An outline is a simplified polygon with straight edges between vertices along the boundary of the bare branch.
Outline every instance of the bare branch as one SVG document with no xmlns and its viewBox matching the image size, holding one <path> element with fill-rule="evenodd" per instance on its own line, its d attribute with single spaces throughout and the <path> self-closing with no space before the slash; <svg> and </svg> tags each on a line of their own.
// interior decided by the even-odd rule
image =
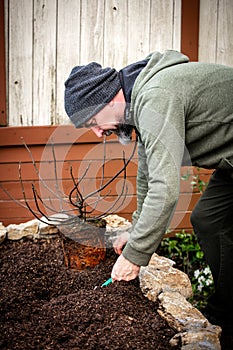
<svg viewBox="0 0 233 350">
<path fill-rule="evenodd" d="M 125 158 L 125 153 L 122 154 L 123 164 L 122 168 L 118 171 L 109 179 L 105 183 L 106 149 L 106 141 L 104 138 L 103 157 L 101 169 L 101 175 L 100 184 L 97 189 L 84 196 L 80 186 L 85 178 L 91 166 L 91 162 L 88 163 L 81 177 L 75 179 L 72 166 L 70 168 L 70 175 L 74 186 L 71 190 L 68 195 L 62 192 L 59 185 L 57 162 L 54 145 L 53 143 L 51 148 L 53 160 L 53 168 L 55 183 L 55 190 L 50 188 L 42 177 L 36 163 L 31 151 L 25 142 L 22 137 L 22 141 L 26 149 L 29 154 L 34 168 L 39 180 L 44 188 L 53 196 L 55 200 L 59 199 L 59 205 L 60 211 L 58 211 L 53 203 L 53 199 L 49 195 L 47 199 L 42 199 L 41 195 L 38 192 L 34 183 L 31 184 L 33 199 L 35 205 L 35 209 L 33 208 L 28 199 L 26 193 L 23 179 L 21 162 L 20 161 L 18 170 L 20 183 L 24 202 L 24 206 L 20 201 L 14 199 L 6 189 L 0 184 L 1 187 L 8 196 L 23 207 L 28 209 L 32 215 L 42 222 L 46 223 L 50 223 L 54 225 L 69 225 L 78 222 L 93 221 L 102 218 L 118 209 L 124 202 L 128 193 L 128 187 L 126 181 L 126 169 L 133 157 L 136 149 L 137 144 L 135 141 L 132 152 L 127 161 Z M 95 211 L 98 212 L 98 205 L 111 194 L 111 189 L 108 190 L 106 194 L 102 195 L 102 192 L 123 172 L 123 182 L 121 190 L 114 201 L 109 203 L 108 209 L 103 213 L 92 216 Z M 44 211 L 51 212 L 55 214 L 59 214 L 61 213 L 67 215 L 67 218 L 46 215 Z M 88 199 L 91 199 L 92 197 L 93 201 L 88 203 Z M 68 205 L 72 205 L 72 209 L 67 208 Z"/>
<path fill-rule="evenodd" d="M 43 178 L 41 177 L 37 166 L 31 151 L 25 142 L 23 138 L 21 138 L 22 142 L 24 145 L 29 154 L 34 168 L 38 177 L 38 178 L 45 189 L 46 189 L 57 198 L 60 199 L 62 198 L 48 186 Z"/>
<path fill-rule="evenodd" d="M 85 201 L 90 197 L 97 193 L 102 191 L 103 190 L 113 182 L 126 168 L 128 164 L 129 164 L 133 157 L 136 149 L 137 144 L 135 142 L 133 150 L 127 162 L 125 162 L 125 155 L 123 151 L 123 157 L 124 165 L 110 180 L 101 187 L 98 189 L 89 194 L 85 197 L 84 196 L 84 201 Z"/>
<path fill-rule="evenodd" d="M 57 161 L 56 159 L 54 145 L 52 141 L 52 150 L 53 160 L 54 168 L 55 182 L 55 186 L 59 199 L 60 205 L 60 209 L 62 212 L 63 208 L 62 205 L 64 193 L 61 192 L 58 184 L 57 167 Z"/>
<path fill-rule="evenodd" d="M 1 183 L 0 182 L 0 186 L 1 188 L 7 196 L 11 199 L 16 203 L 22 207 L 25 208 L 27 208 L 27 206 L 20 202 L 20 200 L 15 199 L 10 193 L 10 192 L 3 187 Z"/>
</svg>

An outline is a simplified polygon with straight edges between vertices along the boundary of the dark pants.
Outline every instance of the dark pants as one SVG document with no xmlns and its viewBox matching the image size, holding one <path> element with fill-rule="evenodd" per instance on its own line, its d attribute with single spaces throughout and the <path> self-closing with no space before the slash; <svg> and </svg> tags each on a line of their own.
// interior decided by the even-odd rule
<svg viewBox="0 0 233 350">
<path fill-rule="evenodd" d="M 204 193 L 197 204 L 192 214 L 191 219 L 193 227 L 203 251 L 207 262 L 210 267 L 214 279 L 215 287 L 215 291 L 214 295 L 210 297 L 208 304 L 208 310 L 216 319 L 219 325 L 233 331 L 233 180 L 232 173 L 221 170 L 216 170 L 212 176 L 208 185 Z"/>
</svg>

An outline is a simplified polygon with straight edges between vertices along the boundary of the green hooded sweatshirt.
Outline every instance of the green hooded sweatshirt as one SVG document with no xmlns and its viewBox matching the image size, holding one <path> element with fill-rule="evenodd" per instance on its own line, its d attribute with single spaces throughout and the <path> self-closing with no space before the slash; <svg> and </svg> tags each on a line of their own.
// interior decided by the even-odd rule
<svg viewBox="0 0 233 350">
<path fill-rule="evenodd" d="M 137 209 L 133 216 L 133 228 L 128 241 L 123 251 L 123 256 L 130 261 L 138 265 L 147 265 L 152 255 L 157 248 L 172 218 L 179 195 L 180 173 L 181 165 L 192 165 L 211 169 L 216 168 L 229 169 L 233 170 L 233 68 L 221 65 L 196 62 L 189 62 L 188 57 L 176 51 L 168 50 L 163 54 L 156 52 L 151 55 L 148 63 L 136 79 L 132 92 L 130 111 L 130 124 L 135 126 L 140 134 L 138 149 L 137 199 Z"/>
</svg>

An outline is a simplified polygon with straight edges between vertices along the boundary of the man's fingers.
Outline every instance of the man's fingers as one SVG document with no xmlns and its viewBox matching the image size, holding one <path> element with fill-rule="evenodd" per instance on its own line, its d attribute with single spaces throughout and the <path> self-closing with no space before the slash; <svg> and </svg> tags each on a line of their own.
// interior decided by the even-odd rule
<svg viewBox="0 0 233 350">
<path fill-rule="evenodd" d="M 129 233 L 127 232 L 122 232 L 124 233 L 120 234 L 114 242 L 113 245 L 114 251 L 119 255 L 121 254 L 124 246 L 127 242 L 129 238 Z"/>
<path fill-rule="evenodd" d="M 120 255 L 117 260 L 113 267 L 111 275 L 113 281 L 119 281 L 123 280 L 125 281 L 129 281 L 137 277 L 140 269 L 140 266 L 134 264 L 129 261 L 122 255 Z"/>
<path fill-rule="evenodd" d="M 114 247 L 114 250 L 116 254 L 121 255 L 122 253 L 122 249 L 117 247 Z"/>
</svg>

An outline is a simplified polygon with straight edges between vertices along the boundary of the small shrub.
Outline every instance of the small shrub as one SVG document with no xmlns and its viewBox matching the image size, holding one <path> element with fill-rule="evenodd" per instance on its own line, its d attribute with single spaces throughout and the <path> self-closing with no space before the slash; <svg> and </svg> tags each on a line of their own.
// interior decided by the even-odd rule
<svg viewBox="0 0 233 350">
<path fill-rule="evenodd" d="M 189 300 L 193 305 L 199 309 L 205 308 L 207 301 L 208 297 L 213 293 L 214 289 L 213 279 L 209 267 L 206 262 L 204 258 L 204 254 L 199 244 L 195 235 L 182 231 L 181 233 L 177 233 L 174 237 L 165 238 L 162 240 L 157 252 L 160 255 L 162 255 L 172 260 L 176 263 L 175 267 L 181 270 L 187 274 L 191 282 L 193 291 L 193 297 Z"/>
</svg>

